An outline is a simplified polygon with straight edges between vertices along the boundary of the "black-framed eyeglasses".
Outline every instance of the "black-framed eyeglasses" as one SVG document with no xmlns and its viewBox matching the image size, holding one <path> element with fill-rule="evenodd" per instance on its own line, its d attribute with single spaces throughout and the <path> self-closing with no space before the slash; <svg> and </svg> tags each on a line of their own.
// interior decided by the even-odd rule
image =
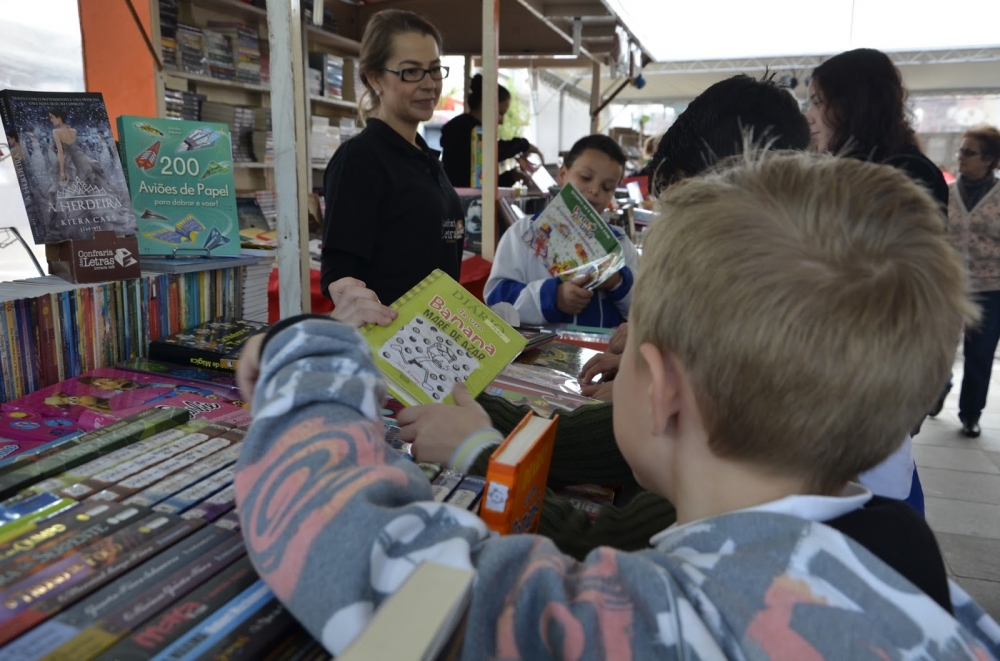
<svg viewBox="0 0 1000 661">
<path fill-rule="evenodd" d="M 447 78 L 450 70 L 448 66 L 436 66 L 428 69 L 414 67 L 397 70 L 386 68 L 383 70 L 396 74 L 403 82 L 416 83 L 421 82 L 428 73 L 432 80 L 438 81 Z"/>
<path fill-rule="evenodd" d="M 969 158 L 980 156 L 982 152 L 969 149 L 965 148 L 959 148 L 956 152 L 962 156 Z"/>
</svg>

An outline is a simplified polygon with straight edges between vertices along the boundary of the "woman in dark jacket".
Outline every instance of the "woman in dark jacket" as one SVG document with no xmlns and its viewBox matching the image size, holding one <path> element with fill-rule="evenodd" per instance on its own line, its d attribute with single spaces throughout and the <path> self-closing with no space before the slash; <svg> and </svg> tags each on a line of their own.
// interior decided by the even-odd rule
<svg viewBox="0 0 1000 661">
<path fill-rule="evenodd" d="M 906 104 L 907 94 L 899 71 L 885 53 L 872 49 L 856 49 L 839 54 L 827 60 L 814 70 L 809 88 L 809 106 L 806 113 L 815 148 L 819 151 L 887 164 L 902 170 L 928 190 L 942 207 L 942 224 L 948 214 L 948 188 L 940 169 L 920 151 L 915 132 L 908 119 Z"/>
<path fill-rule="evenodd" d="M 442 127 L 440 140 L 443 167 L 452 185 L 457 188 L 466 188 L 471 186 L 472 152 L 472 134 L 474 129 L 482 125 L 482 76 L 478 74 L 471 79 L 469 99 L 469 111 L 452 119 Z M 510 140 L 498 140 L 498 160 L 502 161 L 532 153 L 542 155 L 526 138 L 515 138 Z M 504 86 L 498 86 L 498 121 L 502 125 L 511 102 L 510 92 Z M 499 174 L 499 185 L 503 187 L 512 186 L 514 182 L 522 178 L 518 171 L 509 171 Z"/>
</svg>

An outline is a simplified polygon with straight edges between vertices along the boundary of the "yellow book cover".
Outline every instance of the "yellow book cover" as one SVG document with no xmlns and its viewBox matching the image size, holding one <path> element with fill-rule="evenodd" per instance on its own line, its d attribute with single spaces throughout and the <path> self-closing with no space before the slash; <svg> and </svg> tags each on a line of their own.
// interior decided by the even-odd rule
<svg viewBox="0 0 1000 661">
<path fill-rule="evenodd" d="M 394 323 L 386 327 L 369 324 L 361 329 L 371 348 L 377 366 L 387 378 L 389 390 L 395 398 L 405 405 L 453 403 L 452 391 L 456 383 L 464 383 L 473 397 L 482 392 L 525 346 L 527 340 L 442 270 L 436 270 L 390 306 L 399 313 Z"/>
</svg>

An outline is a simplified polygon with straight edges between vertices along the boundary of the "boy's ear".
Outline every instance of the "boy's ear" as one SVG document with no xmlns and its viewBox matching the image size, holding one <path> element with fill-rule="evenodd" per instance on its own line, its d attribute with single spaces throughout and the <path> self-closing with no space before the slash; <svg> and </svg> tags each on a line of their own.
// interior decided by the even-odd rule
<svg viewBox="0 0 1000 661">
<path fill-rule="evenodd" d="M 667 429 L 672 418 L 680 412 L 682 400 L 683 374 L 676 359 L 672 354 L 664 355 L 660 349 L 651 343 L 644 343 L 639 348 L 639 353 L 650 376 L 649 385 L 650 408 L 653 420 L 653 431 L 657 436 Z"/>
<path fill-rule="evenodd" d="M 557 178 L 556 176 L 557 183 L 560 187 L 564 186 L 566 182 L 567 167 L 561 164 L 557 172 Z"/>
</svg>

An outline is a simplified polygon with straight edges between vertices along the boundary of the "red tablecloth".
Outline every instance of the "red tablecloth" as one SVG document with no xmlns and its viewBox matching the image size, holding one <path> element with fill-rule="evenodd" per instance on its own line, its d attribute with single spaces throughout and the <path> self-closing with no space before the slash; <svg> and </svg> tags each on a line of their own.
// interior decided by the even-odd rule
<svg viewBox="0 0 1000 661">
<path fill-rule="evenodd" d="M 491 269 L 491 263 L 478 256 L 473 256 L 463 261 L 461 272 L 461 284 L 471 293 L 483 301 L 483 291 Z M 333 304 L 322 292 L 320 288 L 320 272 L 313 269 L 310 273 L 310 285 L 312 313 L 325 314 L 333 311 Z M 277 267 L 271 271 L 268 289 L 268 304 L 269 322 L 273 324 L 280 319 L 278 273 Z"/>
</svg>

